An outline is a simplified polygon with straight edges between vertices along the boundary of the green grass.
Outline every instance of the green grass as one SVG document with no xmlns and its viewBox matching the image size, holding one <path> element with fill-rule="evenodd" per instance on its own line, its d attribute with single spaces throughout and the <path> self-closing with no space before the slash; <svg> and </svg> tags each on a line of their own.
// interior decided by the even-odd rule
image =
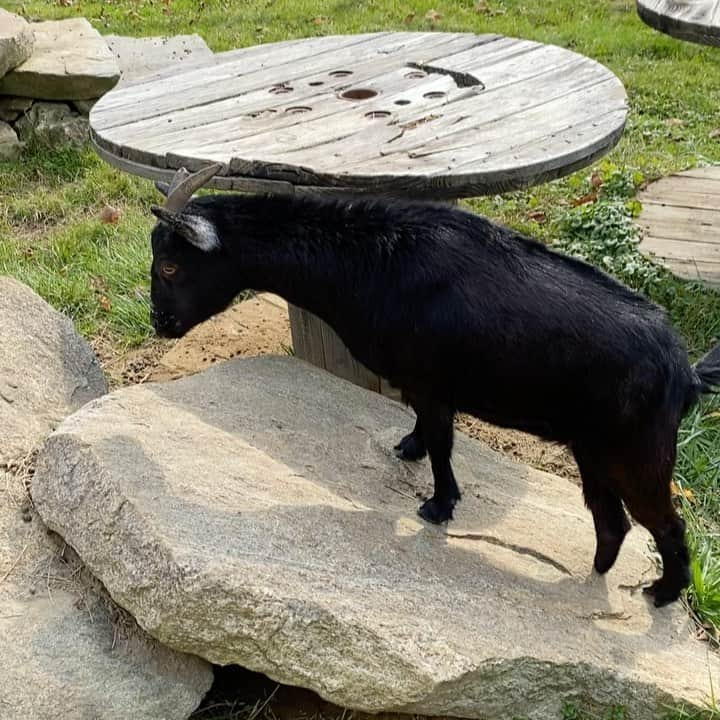
<svg viewBox="0 0 720 720">
<path fill-rule="evenodd" d="M 526 191 L 468 201 L 467 206 L 599 264 L 666 307 L 674 323 L 682 331 L 694 358 L 720 340 L 720 294 L 697 285 L 681 282 L 639 256 L 633 218 L 638 209 L 632 195 L 643 182 L 698 164 L 720 162 L 720 139 L 711 136 L 720 123 L 720 51 L 674 40 L 644 27 L 636 15 L 633 0 L 489 0 L 480 4 L 475 0 L 354 0 L 187 0 L 11 1 L 2 5 L 33 19 L 85 16 L 102 32 L 138 35 L 199 32 L 215 51 L 296 37 L 394 29 L 494 32 L 554 43 L 595 58 L 613 70 L 625 84 L 630 98 L 630 112 L 624 139 L 605 161 L 567 178 Z M 18 163 L 0 164 L 0 273 L 20 277 L 74 319 L 81 331 L 90 338 L 103 337 L 119 348 L 140 343 L 148 337 L 149 204 L 157 199 L 151 184 L 111 169 L 90 152 L 32 147 Z M 676 481 L 693 551 L 693 583 L 687 596 L 693 612 L 716 638 L 720 617 L 720 401 L 707 401 L 688 416 L 681 431 Z M 573 208 L 573 201 L 595 189 L 589 178 L 594 170 L 602 182 L 597 202 Z M 107 205 L 121 212 L 118 224 L 104 223 L 100 214 Z M 568 705 L 562 720 L 596 717 Z M 425 16 L 434 9 L 442 16 L 435 24 Z M 608 718 L 628 720 L 620 708 Z M 674 719 L 692 717 L 676 711 Z"/>
</svg>

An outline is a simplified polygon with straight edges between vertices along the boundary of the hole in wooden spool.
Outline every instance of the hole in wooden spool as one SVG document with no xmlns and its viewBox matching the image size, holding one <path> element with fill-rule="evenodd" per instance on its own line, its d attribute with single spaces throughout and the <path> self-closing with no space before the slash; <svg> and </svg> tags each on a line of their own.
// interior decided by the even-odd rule
<svg viewBox="0 0 720 720">
<path fill-rule="evenodd" d="M 424 72 L 420 71 L 413 71 L 406 74 L 404 78 L 411 79 L 419 79 L 424 78 L 428 75 Z"/>
<path fill-rule="evenodd" d="M 307 112 L 311 111 L 311 108 L 306 106 L 294 106 L 286 109 L 285 112 L 292 114 L 298 114 Z"/>
<path fill-rule="evenodd" d="M 275 94 L 285 94 L 293 91 L 293 88 L 289 86 L 282 84 L 272 86 L 269 90 L 270 93 Z"/>
<path fill-rule="evenodd" d="M 374 90 L 362 88 L 356 88 L 354 89 L 348 90 L 341 95 L 342 99 L 355 100 L 362 100 L 369 99 L 376 96 L 378 93 Z"/>
<path fill-rule="evenodd" d="M 410 104 L 410 101 L 406 99 L 398 99 L 400 100 L 396 100 L 395 103 L 397 105 L 406 105 Z"/>
<path fill-rule="evenodd" d="M 438 99 L 443 97 L 447 94 L 446 93 L 441 91 L 430 91 L 432 92 L 425 93 L 422 97 L 429 99 Z"/>
<path fill-rule="evenodd" d="M 373 119 L 376 118 L 383 118 L 391 116 L 391 112 L 383 110 L 374 110 L 376 111 L 371 111 L 365 114 L 365 117 Z"/>
<path fill-rule="evenodd" d="M 311 86 L 320 86 L 324 84 L 324 82 L 322 81 L 312 81 L 308 83 L 310 87 Z"/>
<path fill-rule="evenodd" d="M 332 77 L 338 78 L 347 77 L 353 74 L 353 71 L 345 70 L 335 70 L 328 73 Z"/>
</svg>

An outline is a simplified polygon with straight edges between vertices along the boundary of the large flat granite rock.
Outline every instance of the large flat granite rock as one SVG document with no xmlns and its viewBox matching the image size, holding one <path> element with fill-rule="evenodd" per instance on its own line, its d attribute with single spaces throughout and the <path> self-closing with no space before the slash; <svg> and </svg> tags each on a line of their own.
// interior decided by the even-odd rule
<svg viewBox="0 0 720 720">
<path fill-rule="evenodd" d="M 428 463 L 406 464 L 394 457 L 391 445 L 414 425 L 411 413 L 385 397 L 365 391 L 292 358 L 257 358 L 227 362 L 193 378 L 123 389 L 91 403 L 62 424 L 49 439 L 40 458 L 32 493 L 41 516 L 74 547 L 111 594 L 149 633 L 167 645 L 221 664 L 237 663 L 286 683 L 309 687 L 330 701 L 353 708 L 495 719 L 559 717 L 563 700 L 598 708 L 623 703 L 633 720 L 657 719 L 666 703 L 700 706 L 720 680 L 718 658 L 694 638 L 682 605 L 653 609 L 637 586 L 657 575 L 646 532 L 636 529 L 629 535 L 615 568 L 603 579 L 591 573 L 595 533 L 578 488 L 568 481 L 515 464 L 467 437 L 457 436 L 455 467 L 465 495 L 454 522 L 447 528 L 426 526 L 416 517 L 417 495 L 429 492 L 431 479 Z"/>
</svg>

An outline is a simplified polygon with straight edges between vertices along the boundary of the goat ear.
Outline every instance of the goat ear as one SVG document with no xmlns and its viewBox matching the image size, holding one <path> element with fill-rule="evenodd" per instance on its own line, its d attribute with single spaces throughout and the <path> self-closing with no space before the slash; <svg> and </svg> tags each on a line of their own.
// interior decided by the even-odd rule
<svg viewBox="0 0 720 720">
<path fill-rule="evenodd" d="M 161 221 L 168 225 L 188 242 L 206 253 L 219 250 L 221 246 L 215 225 L 209 220 L 201 216 L 182 212 L 177 213 L 158 206 L 151 206 L 151 212 Z"/>
</svg>

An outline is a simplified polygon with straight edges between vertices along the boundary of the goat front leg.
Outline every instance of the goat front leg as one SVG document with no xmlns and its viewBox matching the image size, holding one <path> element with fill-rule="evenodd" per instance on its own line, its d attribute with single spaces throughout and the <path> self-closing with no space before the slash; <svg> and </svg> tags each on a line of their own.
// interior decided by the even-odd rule
<svg viewBox="0 0 720 720">
<path fill-rule="evenodd" d="M 416 461 L 425 457 L 427 453 L 420 416 L 418 415 L 414 429 L 411 433 L 403 437 L 400 441 L 394 448 L 396 456 L 403 460 L 412 461 Z"/>
<path fill-rule="evenodd" d="M 453 425 L 454 411 L 446 405 L 434 402 L 421 401 L 412 403 L 418 416 L 418 424 L 421 429 L 424 443 L 430 456 L 434 482 L 434 494 L 418 509 L 418 514 L 428 522 L 439 524 L 452 519 L 454 506 L 462 497 L 455 479 L 450 462 L 453 443 Z"/>
</svg>

